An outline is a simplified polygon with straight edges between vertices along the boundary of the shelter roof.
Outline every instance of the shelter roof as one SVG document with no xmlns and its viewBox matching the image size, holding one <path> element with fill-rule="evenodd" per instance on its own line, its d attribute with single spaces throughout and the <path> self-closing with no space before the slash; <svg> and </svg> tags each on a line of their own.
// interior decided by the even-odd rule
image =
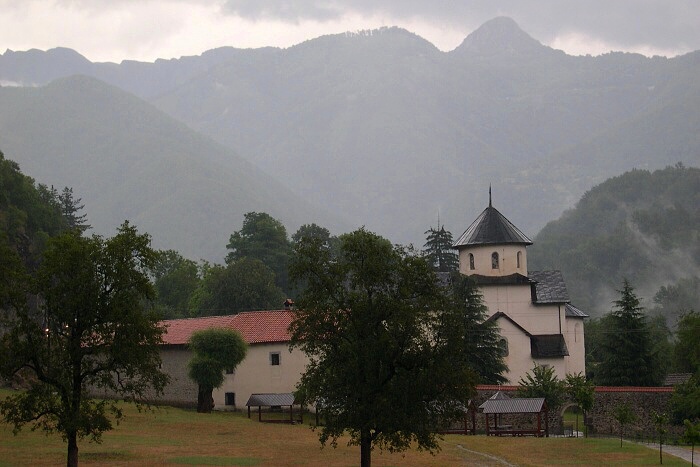
<svg viewBox="0 0 700 467">
<path fill-rule="evenodd" d="M 246 406 L 252 407 L 269 406 L 292 406 L 295 402 L 294 393 L 259 393 L 257 394 L 252 394 L 246 404 Z"/>
<path fill-rule="evenodd" d="M 476 219 L 454 243 L 453 247 L 456 248 L 463 246 L 497 244 L 512 244 L 531 245 L 532 241 L 504 216 L 490 204 Z"/>
<path fill-rule="evenodd" d="M 504 414 L 527 413 L 539 413 L 546 409 L 545 398 L 509 398 L 507 399 L 488 399 L 478 407 L 484 414 Z"/>
<path fill-rule="evenodd" d="M 570 300 L 565 282 L 561 271 L 557 270 L 550 270 L 548 271 L 528 271 L 529 279 L 534 283 L 533 302 L 539 304 L 564 303 L 568 303 Z"/>
<path fill-rule="evenodd" d="M 288 328 L 293 319 L 293 312 L 289 310 L 275 310 L 273 311 L 264 311 L 242 312 L 235 315 L 205 317 L 184 319 L 166 320 L 161 323 L 166 327 L 166 332 L 163 337 L 164 344 L 171 345 L 180 345 L 187 344 L 192 334 L 197 331 L 215 328 L 223 328 L 236 330 L 241 334 L 246 343 L 251 344 L 285 342 L 290 340 Z"/>
</svg>

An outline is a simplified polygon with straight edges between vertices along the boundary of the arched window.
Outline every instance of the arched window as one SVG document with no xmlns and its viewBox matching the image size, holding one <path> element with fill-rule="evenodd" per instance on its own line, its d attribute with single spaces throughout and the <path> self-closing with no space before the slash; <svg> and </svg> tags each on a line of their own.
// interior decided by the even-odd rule
<svg viewBox="0 0 700 467">
<path fill-rule="evenodd" d="M 475 268 L 475 264 L 474 255 L 470 253 L 469 256 L 469 266 L 470 270 L 474 270 Z"/>
<path fill-rule="evenodd" d="M 498 343 L 499 350 L 500 354 L 502 357 L 506 357 L 509 355 L 509 351 L 508 342 L 505 338 L 501 338 Z"/>
<path fill-rule="evenodd" d="M 517 260 L 517 268 L 521 268 L 521 251 L 518 251 L 517 254 L 516 258 Z"/>
<path fill-rule="evenodd" d="M 499 256 L 497 252 L 493 252 L 491 256 L 492 262 L 492 269 L 499 269 Z"/>
</svg>

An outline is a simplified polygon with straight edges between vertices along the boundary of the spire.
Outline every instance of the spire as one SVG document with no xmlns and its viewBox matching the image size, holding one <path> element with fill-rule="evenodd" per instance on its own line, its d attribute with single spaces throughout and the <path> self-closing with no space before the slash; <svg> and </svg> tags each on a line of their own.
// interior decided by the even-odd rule
<svg viewBox="0 0 700 467">
<path fill-rule="evenodd" d="M 492 207 L 492 200 L 491 183 L 489 186 L 489 207 Z"/>
</svg>

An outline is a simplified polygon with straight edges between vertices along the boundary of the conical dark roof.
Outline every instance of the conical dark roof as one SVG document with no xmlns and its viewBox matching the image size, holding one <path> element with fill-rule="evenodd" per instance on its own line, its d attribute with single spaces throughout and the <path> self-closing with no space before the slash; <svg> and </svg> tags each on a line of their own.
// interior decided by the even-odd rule
<svg viewBox="0 0 700 467">
<path fill-rule="evenodd" d="M 516 227 L 496 209 L 490 204 L 456 241 L 453 246 L 456 247 L 484 244 L 514 244 L 531 245 L 532 241 Z"/>
</svg>

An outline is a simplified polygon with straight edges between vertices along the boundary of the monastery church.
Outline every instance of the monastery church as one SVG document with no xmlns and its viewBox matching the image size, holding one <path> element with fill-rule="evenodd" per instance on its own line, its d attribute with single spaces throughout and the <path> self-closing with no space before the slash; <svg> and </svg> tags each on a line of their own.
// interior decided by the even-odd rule
<svg viewBox="0 0 700 467">
<path fill-rule="evenodd" d="M 571 305 L 562 275 L 559 271 L 527 271 L 527 246 L 533 242 L 492 206 L 489 199 L 489 205 L 453 244 L 459 253 L 460 272 L 473 278 L 479 286 L 489 311 L 489 318 L 499 325 L 503 351 L 509 372 L 505 375 L 510 384 L 516 384 L 535 364 L 554 367 L 558 378 L 563 379 L 567 373 L 585 372 L 585 358 L 583 320 L 588 315 Z M 228 371 L 223 386 L 213 393 L 216 410 L 242 409 L 253 394 L 290 393 L 294 391 L 309 358 L 297 348 L 290 352 L 288 327 L 293 318 L 293 310 L 285 310 L 245 312 L 236 315 L 169 320 L 163 323 L 167 329 L 161 351 L 163 371 L 171 377 L 171 382 L 166 388 L 161 402 L 182 405 L 195 405 L 197 400 L 197 387 L 187 375 L 187 365 L 192 355 L 187 344 L 193 332 L 214 327 L 224 327 L 238 330 L 249 345 L 247 357 L 234 371 Z"/>
<path fill-rule="evenodd" d="M 546 365 L 554 368 L 557 376 L 562 380 L 567 373 L 585 373 L 584 325 L 582 320 L 589 316 L 571 304 L 561 271 L 527 271 L 527 246 L 533 242 L 492 206 L 491 197 L 489 192 L 489 205 L 454 243 L 459 255 L 459 267 L 460 273 L 470 276 L 479 286 L 489 313 L 489 320 L 496 321 L 500 328 L 501 342 L 509 372 L 505 375 L 511 384 L 515 384 L 536 365 Z"/>
</svg>

